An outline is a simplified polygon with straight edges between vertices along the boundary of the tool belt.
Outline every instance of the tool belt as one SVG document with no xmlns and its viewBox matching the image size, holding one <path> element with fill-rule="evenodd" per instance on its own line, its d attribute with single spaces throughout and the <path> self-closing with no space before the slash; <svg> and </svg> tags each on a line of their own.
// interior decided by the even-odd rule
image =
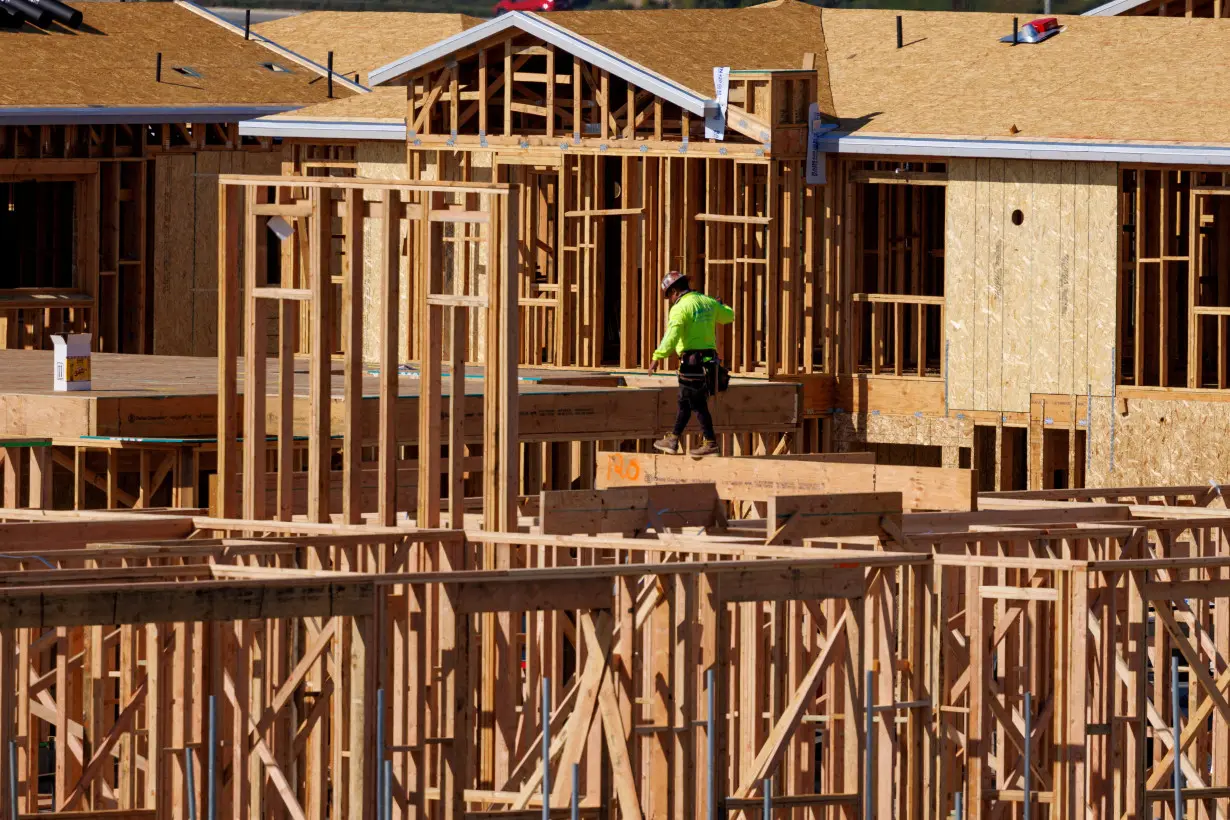
<svg viewBox="0 0 1230 820">
<path fill-rule="evenodd" d="M 687 350 L 681 355 L 678 373 L 678 382 L 685 399 L 701 398 L 723 392 L 728 388 L 730 378 L 729 371 L 722 363 L 715 350 Z"/>
</svg>

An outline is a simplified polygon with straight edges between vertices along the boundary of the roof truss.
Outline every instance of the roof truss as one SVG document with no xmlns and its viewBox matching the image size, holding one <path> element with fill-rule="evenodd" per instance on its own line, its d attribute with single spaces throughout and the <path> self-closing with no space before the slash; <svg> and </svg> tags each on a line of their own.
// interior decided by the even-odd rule
<svg viewBox="0 0 1230 820">
<path fill-rule="evenodd" d="M 452 50 L 396 79 L 408 87 L 407 131 L 415 145 L 443 136 L 454 146 L 476 139 L 486 146 L 489 140 L 555 140 L 563 138 L 578 144 L 586 140 L 664 143 L 680 143 L 703 138 L 702 121 L 691 109 L 677 104 L 678 94 L 668 98 L 626 77 L 631 76 L 644 81 L 647 75 L 625 72 L 621 76 L 587 59 L 587 55 L 569 51 L 517 27 L 506 27 L 497 33 Z M 734 103 L 750 93 L 742 76 L 733 86 L 727 116 L 727 142 L 769 144 L 771 126 Z"/>
<path fill-rule="evenodd" d="M 691 114 L 703 117 L 707 108 L 716 104 L 711 98 L 684 87 L 562 27 L 549 22 L 539 15 L 512 11 L 371 72 L 369 78 L 373 86 L 404 81 L 407 76 L 458 59 L 488 40 L 515 29 L 530 35 L 571 54 L 599 70 L 604 71 L 680 107 Z"/>
</svg>

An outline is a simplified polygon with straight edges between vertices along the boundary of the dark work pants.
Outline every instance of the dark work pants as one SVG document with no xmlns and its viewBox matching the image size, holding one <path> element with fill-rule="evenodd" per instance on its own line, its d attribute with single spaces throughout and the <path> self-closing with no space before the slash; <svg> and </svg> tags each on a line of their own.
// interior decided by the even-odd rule
<svg viewBox="0 0 1230 820">
<path fill-rule="evenodd" d="M 716 439 L 712 417 L 709 410 L 707 400 L 716 365 L 716 350 L 690 350 L 683 353 L 680 359 L 678 408 L 674 431 L 675 436 L 682 436 L 693 412 L 697 415 L 705 439 L 712 442 Z"/>
</svg>

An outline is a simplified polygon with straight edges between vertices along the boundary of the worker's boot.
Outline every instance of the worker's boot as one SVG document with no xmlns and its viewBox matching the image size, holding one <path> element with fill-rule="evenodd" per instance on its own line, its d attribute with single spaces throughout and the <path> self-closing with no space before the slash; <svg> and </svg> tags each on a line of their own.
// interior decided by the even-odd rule
<svg viewBox="0 0 1230 820">
<path fill-rule="evenodd" d="M 690 451 L 690 455 L 695 456 L 715 455 L 719 453 L 719 448 L 716 441 L 705 439 L 699 447 L 694 448 Z"/>
<path fill-rule="evenodd" d="M 667 435 L 660 439 L 654 442 L 654 448 L 659 451 L 668 454 L 677 454 L 679 451 L 679 438 L 672 433 Z"/>
</svg>

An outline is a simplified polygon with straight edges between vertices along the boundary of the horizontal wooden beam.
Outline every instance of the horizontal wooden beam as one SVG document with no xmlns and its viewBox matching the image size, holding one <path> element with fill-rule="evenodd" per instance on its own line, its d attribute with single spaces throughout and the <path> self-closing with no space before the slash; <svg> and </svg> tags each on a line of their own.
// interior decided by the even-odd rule
<svg viewBox="0 0 1230 820">
<path fill-rule="evenodd" d="M 54 158 L 36 159 L 22 159 L 0 159 L 0 178 L 7 177 L 13 179 L 36 179 L 43 176 L 86 176 L 99 173 L 99 161 Z"/>
<path fill-rule="evenodd" d="M 734 602 L 847 599 L 864 597 L 866 571 L 861 567 L 843 569 L 807 570 L 790 566 L 788 562 L 774 562 L 777 566 L 761 568 L 749 568 L 718 575 L 713 579 L 713 588 L 720 602 Z"/>
<path fill-rule="evenodd" d="M 359 178 L 331 177 L 299 177 L 222 174 L 217 177 L 219 185 L 242 187 L 267 187 L 301 189 L 333 189 L 337 190 L 356 189 L 378 191 L 434 192 L 449 193 L 468 192 L 499 195 L 507 195 L 512 187 L 503 183 L 446 182 L 411 182 L 371 180 Z"/>
<path fill-rule="evenodd" d="M 190 516 L 134 515 L 109 517 L 104 513 L 96 518 L 83 517 L 79 520 L 64 519 L 41 521 L 7 521 L 0 524 L 0 541 L 5 551 L 36 549 L 51 552 L 61 549 L 78 548 L 90 543 L 188 538 L 196 528 Z M 17 518 L 29 513 L 29 510 L 0 511 L 0 517 Z"/>
<path fill-rule="evenodd" d="M 903 510 L 970 511 L 976 509 L 977 497 L 974 470 L 794 461 L 788 462 L 747 458 L 706 457 L 702 459 L 652 454 L 636 454 L 604 451 L 597 455 L 597 486 L 601 488 L 694 482 L 715 482 L 721 498 L 765 502 L 778 495 L 809 495 L 834 493 L 901 492 Z"/>
<path fill-rule="evenodd" d="M 698 213 L 695 217 L 696 221 L 715 223 L 722 223 L 746 225 L 758 225 L 765 226 L 769 225 L 772 221 L 771 217 L 765 216 L 734 215 L 720 214 Z"/>
<path fill-rule="evenodd" d="M 851 301 L 863 303 L 878 303 L 920 305 L 945 305 L 945 296 L 930 296 L 899 294 L 865 293 L 855 293 L 850 296 Z"/>
<path fill-rule="evenodd" d="M 611 609 L 613 605 L 614 585 L 610 579 L 597 578 L 586 580 L 537 580 L 516 584 L 489 582 L 468 583 L 460 587 L 456 605 L 458 612 L 466 614 L 489 612 L 508 612 Z"/>
<path fill-rule="evenodd" d="M 884 532 L 881 522 L 886 516 L 900 529 L 902 518 L 902 494 L 898 492 L 873 492 L 869 493 L 831 493 L 812 495 L 777 495 L 769 499 L 767 517 L 767 543 L 780 544 L 789 543 L 802 544 L 807 538 L 837 538 L 863 536 L 881 536 Z"/>
<path fill-rule="evenodd" d="M 979 594 L 982 598 L 1000 600 L 1037 601 L 1058 601 L 1058 590 L 1054 588 L 1020 587 L 988 585 L 978 587 Z"/>
<path fill-rule="evenodd" d="M 562 534 L 628 533 L 653 528 L 709 527 L 716 523 L 719 499 L 715 484 L 696 484 L 659 485 L 651 487 L 625 487 L 602 490 L 551 491 L 540 493 L 540 530 L 546 534 Z"/>
<path fill-rule="evenodd" d="M 19 820 L 47 820 L 48 816 L 53 816 L 58 820 L 122 820 L 154 820 L 158 814 L 152 809 L 111 809 L 109 810 L 87 811 L 59 811 L 51 815 L 44 813 L 24 813 L 18 815 Z"/>
<path fill-rule="evenodd" d="M 886 184 L 902 184 L 926 186 L 945 186 L 948 182 L 948 176 L 946 172 L 888 171 L 863 170 L 848 171 L 848 178 L 851 183 Z"/>
<path fill-rule="evenodd" d="M 87 588 L 12 590 L 0 598 L 0 628 L 44 628 L 74 626 L 141 624 L 175 622 L 248 620 L 289 617 L 331 617 L 371 614 L 376 587 L 370 582 L 351 583 L 338 579 L 324 584 L 295 583 L 288 585 L 264 582 L 237 583 L 212 581 L 193 584 L 190 590 L 182 585 L 128 584 L 112 589 Z"/>
<path fill-rule="evenodd" d="M 255 216 L 279 216 L 291 218 L 300 218 L 312 216 L 313 212 L 313 207 L 311 202 L 307 200 L 297 200 L 289 203 L 251 203 L 248 207 L 249 213 Z"/>
<path fill-rule="evenodd" d="M 297 301 L 307 302 L 311 300 L 313 292 L 309 289 L 299 288 L 267 287 L 258 287 L 251 290 L 253 298 L 262 299 Z"/>
</svg>

